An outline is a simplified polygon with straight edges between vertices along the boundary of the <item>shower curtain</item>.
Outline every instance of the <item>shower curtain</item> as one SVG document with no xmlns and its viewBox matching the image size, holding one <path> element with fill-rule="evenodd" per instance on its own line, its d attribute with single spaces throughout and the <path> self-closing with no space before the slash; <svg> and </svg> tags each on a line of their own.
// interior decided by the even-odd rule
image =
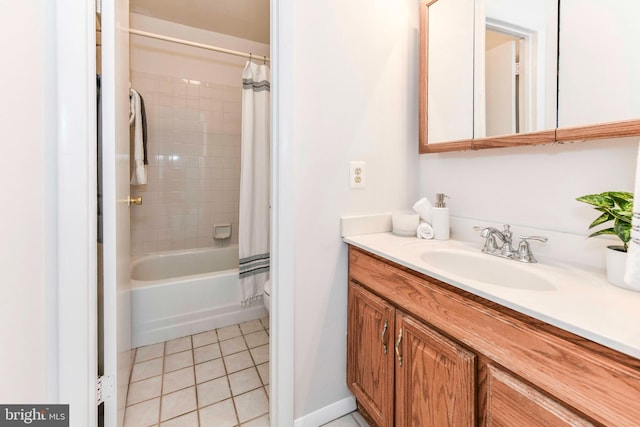
<svg viewBox="0 0 640 427">
<path fill-rule="evenodd" d="M 270 255 L 270 237 L 269 233 L 270 213 L 270 88 L 268 67 L 248 61 L 243 71 L 241 158 L 241 172 L 239 218 L 239 274 L 242 293 L 242 304 L 245 305 L 261 298 L 264 284 L 269 277 Z"/>
</svg>

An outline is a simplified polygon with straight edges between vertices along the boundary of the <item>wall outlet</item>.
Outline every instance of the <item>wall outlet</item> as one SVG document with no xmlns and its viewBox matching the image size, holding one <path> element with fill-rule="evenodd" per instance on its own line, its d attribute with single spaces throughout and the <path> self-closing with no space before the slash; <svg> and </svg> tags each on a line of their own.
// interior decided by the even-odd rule
<svg viewBox="0 0 640 427">
<path fill-rule="evenodd" d="M 365 188 L 365 161 L 351 161 L 349 165 L 350 166 L 349 179 L 349 189 L 360 189 Z"/>
</svg>

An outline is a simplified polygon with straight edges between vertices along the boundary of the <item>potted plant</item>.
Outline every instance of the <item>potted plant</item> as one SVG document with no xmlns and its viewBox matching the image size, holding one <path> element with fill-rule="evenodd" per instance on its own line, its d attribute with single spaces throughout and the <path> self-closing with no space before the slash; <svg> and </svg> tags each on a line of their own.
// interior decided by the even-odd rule
<svg viewBox="0 0 640 427">
<path fill-rule="evenodd" d="M 592 194 L 579 197 L 575 200 L 592 205 L 595 209 L 602 213 L 590 224 L 589 229 L 612 221 L 609 227 L 598 230 L 587 236 L 592 237 L 602 235 L 616 235 L 621 241 L 623 245 L 614 245 L 608 246 L 607 255 L 607 279 L 614 285 L 627 288 L 630 287 L 624 282 L 624 277 L 626 266 L 626 254 L 631 235 L 631 224 L 633 208 L 633 194 L 628 192 L 614 191 L 610 191 L 597 194 Z"/>
</svg>

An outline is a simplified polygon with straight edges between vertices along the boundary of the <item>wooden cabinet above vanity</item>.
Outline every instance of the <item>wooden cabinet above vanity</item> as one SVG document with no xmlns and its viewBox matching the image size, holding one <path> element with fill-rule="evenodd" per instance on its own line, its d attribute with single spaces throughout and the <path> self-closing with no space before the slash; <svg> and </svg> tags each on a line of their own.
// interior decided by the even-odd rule
<svg viewBox="0 0 640 427">
<path fill-rule="evenodd" d="M 615 426 L 640 426 L 640 360 L 588 340 L 379 257 L 356 247 L 349 246 L 349 301 L 347 351 L 347 380 L 361 410 L 378 426 L 572 426 L 604 425 Z"/>
<path fill-rule="evenodd" d="M 636 23 L 640 14 L 640 3 L 635 0 L 603 1 L 561 0 L 425 0 L 420 5 L 419 128 L 419 153 L 456 151 L 640 135 L 640 51 L 634 46 L 640 35 L 639 27 Z"/>
</svg>

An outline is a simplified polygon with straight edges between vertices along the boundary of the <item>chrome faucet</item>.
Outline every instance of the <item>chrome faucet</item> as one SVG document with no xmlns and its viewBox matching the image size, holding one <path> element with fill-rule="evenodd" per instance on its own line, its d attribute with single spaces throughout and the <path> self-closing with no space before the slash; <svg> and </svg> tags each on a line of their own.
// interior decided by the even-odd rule
<svg viewBox="0 0 640 427">
<path fill-rule="evenodd" d="M 486 239 L 483 247 L 482 252 L 527 263 L 533 263 L 537 262 L 532 253 L 529 244 L 529 240 L 534 240 L 546 242 L 547 238 L 543 236 L 520 236 L 521 241 L 519 242 L 517 250 L 514 250 L 512 243 L 512 233 L 508 224 L 505 224 L 502 232 L 493 227 L 484 227 L 474 226 L 473 230 L 482 232 L 479 234 Z M 499 243 L 495 240 L 499 240 Z"/>
<path fill-rule="evenodd" d="M 518 246 L 517 252 L 513 255 L 513 259 L 523 262 L 528 263 L 536 263 L 537 261 L 534 257 L 529 245 L 529 240 L 534 240 L 539 241 L 545 243 L 548 239 L 543 236 L 520 236 L 521 240 Z"/>
</svg>

